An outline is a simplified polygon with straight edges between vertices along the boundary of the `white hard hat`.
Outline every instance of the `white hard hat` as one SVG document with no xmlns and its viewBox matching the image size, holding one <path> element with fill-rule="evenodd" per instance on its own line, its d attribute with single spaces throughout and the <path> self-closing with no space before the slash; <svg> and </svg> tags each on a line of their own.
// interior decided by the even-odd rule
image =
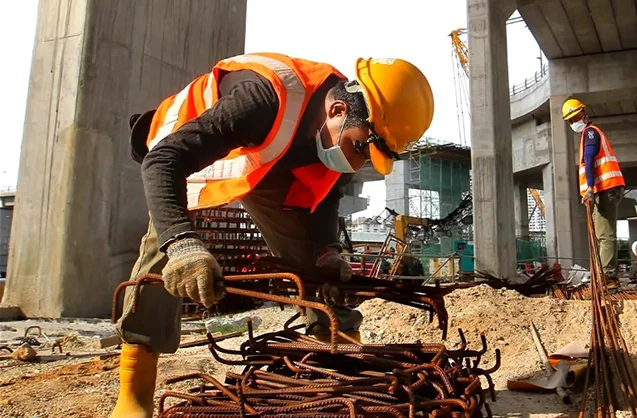
<svg viewBox="0 0 637 418">
<path fill-rule="evenodd" d="M 633 254 L 637 255 L 637 241 L 633 242 L 631 247 Z"/>
</svg>

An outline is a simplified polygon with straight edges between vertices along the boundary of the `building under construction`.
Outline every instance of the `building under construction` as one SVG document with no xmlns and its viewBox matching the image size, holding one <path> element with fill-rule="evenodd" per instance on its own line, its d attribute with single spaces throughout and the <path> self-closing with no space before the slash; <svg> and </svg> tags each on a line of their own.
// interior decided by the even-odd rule
<svg viewBox="0 0 637 418">
<path fill-rule="evenodd" d="M 419 256 L 426 274 L 447 275 L 473 271 L 473 233 L 471 157 L 471 147 L 427 137 L 415 144 L 403 157 L 392 174 L 386 177 L 387 199 L 386 203 L 388 210 L 383 221 L 392 227 L 396 214 L 408 216 L 415 223 L 415 218 L 432 220 L 429 227 L 419 228 L 408 228 L 408 253 Z M 543 231 L 536 231 L 533 235 L 518 236 L 516 244 L 518 264 L 543 261 L 545 251 L 542 244 Z M 540 210 L 538 204 L 529 206 L 529 217 L 536 217 Z M 533 199 L 531 191 L 526 192 Z"/>
</svg>

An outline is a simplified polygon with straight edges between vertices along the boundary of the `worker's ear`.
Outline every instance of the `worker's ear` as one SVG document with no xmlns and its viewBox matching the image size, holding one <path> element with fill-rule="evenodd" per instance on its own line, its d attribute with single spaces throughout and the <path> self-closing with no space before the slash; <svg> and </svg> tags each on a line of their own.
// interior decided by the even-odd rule
<svg viewBox="0 0 637 418">
<path fill-rule="evenodd" d="M 329 118 L 342 117 L 346 115 L 349 109 L 348 105 L 344 101 L 338 100 L 334 100 L 330 105 L 327 114 Z"/>
</svg>

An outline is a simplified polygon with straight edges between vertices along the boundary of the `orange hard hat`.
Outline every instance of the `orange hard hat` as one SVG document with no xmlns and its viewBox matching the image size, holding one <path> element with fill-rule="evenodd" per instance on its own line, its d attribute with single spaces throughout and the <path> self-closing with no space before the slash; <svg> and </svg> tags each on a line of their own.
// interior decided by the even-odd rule
<svg viewBox="0 0 637 418">
<path fill-rule="evenodd" d="M 365 59 L 359 58 L 356 63 L 356 79 L 365 98 L 369 113 L 369 121 L 376 138 L 369 144 L 370 158 L 375 169 L 382 175 L 389 174 L 393 168 L 393 157 L 404 150 L 410 144 L 420 139 L 431 124 L 434 112 L 434 100 L 432 91 L 427 79 L 419 69 L 408 61 L 393 58 L 375 59 Z"/>
</svg>

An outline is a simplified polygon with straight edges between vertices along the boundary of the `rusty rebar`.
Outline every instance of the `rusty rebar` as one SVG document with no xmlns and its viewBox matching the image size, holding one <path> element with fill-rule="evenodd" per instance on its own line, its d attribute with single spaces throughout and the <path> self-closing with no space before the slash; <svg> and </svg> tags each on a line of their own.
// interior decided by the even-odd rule
<svg viewBox="0 0 637 418">
<path fill-rule="evenodd" d="M 361 344 L 336 344 L 336 353 L 329 349 L 330 346 L 289 328 L 277 332 L 269 332 L 256 336 L 251 332 L 242 354 L 247 367 L 242 374 L 231 372 L 226 373 L 225 394 L 218 385 L 205 385 L 210 380 L 203 375 L 188 375 L 168 382 L 196 377 L 204 380 L 204 384 L 191 388 L 188 396 L 176 397 L 170 391 L 170 396 L 182 400 L 180 404 L 167 409 L 161 403 L 162 417 L 174 416 L 267 418 L 288 416 L 303 417 L 390 417 L 446 416 L 477 417 L 482 409 L 487 410 L 479 375 L 487 377 L 499 367 L 500 355 L 496 350 L 495 366 L 481 369 L 462 366 L 476 363 L 476 359 L 487 351 L 485 338 L 480 338 L 483 346 L 480 350 L 468 350 L 463 333 L 461 350 L 449 351 L 442 345 L 410 344 L 369 345 Z M 265 355 L 269 356 L 270 362 L 266 369 L 251 358 L 260 358 Z M 240 403 L 251 406 L 255 412 L 247 411 L 242 415 Z M 473 362 L 467 360 L 467 356 L 473 357 Z"/>
<path fill-rule="evenodd" d="M 637 416 L 637 396 L 635 388 L 637 381 L 637 374 L 630 358 L 626 344 L 621 332 L 617 315 L 612 304 L 613 300 L 622 300 L 628 298 L 628 295 L 615 296 L 609 295 L 601 265 L 598 245 L 592 213 L 594 203 L 586 203 L 591 274 L 590 292 L 592 324 L 587 372 L 584 384 L 584 393 L 580 406 L 579 417 L 583 417 L 586 411 L 587 403 L 587 393 L 591 380 L 591 374 L 594 374 L 595 386 L 595 404 L 597 417 L 615 417 L 618 406 L 614 383 L 618 383 L 626 407 L 630 408 L 632 415 Z"/>
<path fill-rule="evenodd" d="M 227 372 L 224 384 L 205 374 L 191 374 L 168 379 L 167 384 L 192 380 L 198 382 L 184 393 L 169 390 L 160 397 L 160 417 L 208 417 L 269 418 L 289 416 L 304 417 L 418 417 L 423 416 L 478 417 L 483 408 L 489 413 L 482 392 L 480 377 L 484 375 L 493 393 L 493 383 L 490 376 L 500 366 L 500 354 L 497 349 L 495 367 L 478 368 L 481 358 L 487 351 L 486 336 L 480 335 L 482 347 L 478 350 L 469 349 L 464 334 L 459 330 L 461 343 L 459 349 L 449 351 L 443 344 L 363 344 L 339 331 L 337 318 L 331 308 L 321 303 L 305 300 L 305 291 L 312 293 L 313 284 L 292 273 L 278 272 L 273 274 L 233 276 L 227 278 L 226 283 L 241 283 L 241 287 L 225 287 L 226 293 L 313 309 L 325 313 L 330 322 L 330 343 L 325 343 L 299 331 L 306 325 L 291 325 L 300 315 L 295 315 L 286 322 L 282 330 L 255 335 L 252 323 L 248 321 L 248 338 L 237 351 L 224 348 L 208 333 L 209 348 L 215 360 L 225 364 L 245 366 L 242 373 Z M 434 287 L 416 292 L 402 284 L 372 281 L 375 291 L 366 291 L 361 278 L 345 285 L 354 296 L 383 298 L 438 313 L 440 326 L 446 330 L 447 317 L 443 302 L 444 290 Z M 163 284 L 160 275 L 145 275 L 138 280 L 122 283 L 113 297 L 113 321 L 116 315 L 118 293 L 127 286 L 135 286 L 130 308 L 135 311 L 142 284 Z M 252 280 L 276 280 L 278 289 L 293 286 L 294 297 L 260 292 L 244 288 Z M 166 399 L 174 399 L 178 403 L 167 407 Z M 235 359 L 223 358 L 228 355 L 239 357 Z"/>
</svg>

